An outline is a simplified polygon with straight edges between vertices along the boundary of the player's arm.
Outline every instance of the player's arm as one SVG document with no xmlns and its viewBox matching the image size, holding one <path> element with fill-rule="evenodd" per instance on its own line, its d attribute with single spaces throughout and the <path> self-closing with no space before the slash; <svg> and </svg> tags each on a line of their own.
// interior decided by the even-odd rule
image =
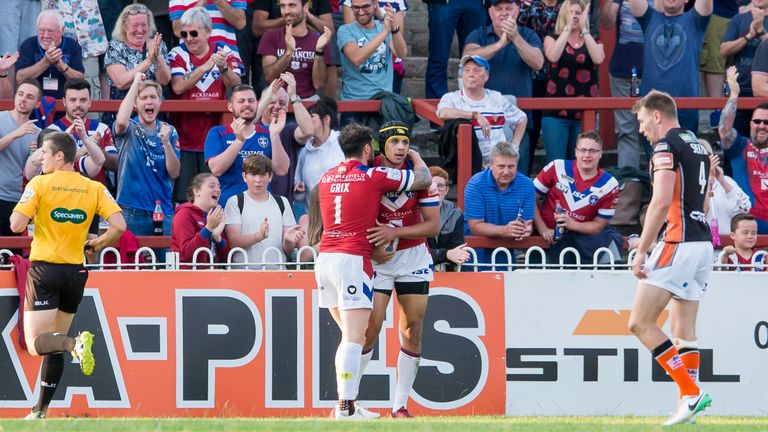
<svg viewBox="0 0 768 432">
<path fill-rule="evenodd" d="M 408 189 L 414 191 L 428 189 L 432 183 L 432 177 L 426 164 L 417 152 L 411 149 L 408 153 L 408 157 L 413 163 L 413 167 L 412 171 L 413 177 L 413 181 L 411 185 Z"/>
<path fill-rule="evenodd" d="M 109 228 L 102 235 L 90 240 L 86 241 L 85 246 L 91 248 L 97 252 L 109 246 L 116 244 L 119 239 L 126 230 L 127 226 L 121 211 L 117 211 L 108 217 L 107 220 L 109 224 Z"/>
<path fill-rule="evenodd" d="M 637 249 L 639 254 L 643 254 L 647 253 L 662 227 L 671 204 L 676 180 L 676 174 L 673 170 L 667 169 L 657 169 L 653 175 L 653 180 L 654 188 L 651 200 L 646 213 L 645 224 L 642 231 Z"/>
<path fill-rule="evenodd" d="M 440 224 L 439 205 L 437 206 L 421 207 L 422 213 L 423 221 L 413 225 L 408 226 L 394 227 L 387 225 L 381 225 L 368 229 L 367 239 L 375 246 L 379 246 L 387 244 L 396 238 L 419 239 L 436 236 L 440 230 Z"/>
<path fill-rule="evenodd" d="M 21 233 L 26 230 L 28 225 L 31 218 L 20 212 L 14 209 L 10 217 L 10 226 L 11 230 L 15 233 Z"/>
</svg>

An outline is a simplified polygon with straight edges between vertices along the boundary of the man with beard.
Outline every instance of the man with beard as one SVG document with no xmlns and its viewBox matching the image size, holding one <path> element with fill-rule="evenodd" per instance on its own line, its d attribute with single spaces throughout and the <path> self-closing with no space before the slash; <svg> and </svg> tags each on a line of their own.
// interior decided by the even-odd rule
<svg viewBox="0 0 768 432">
<path fill-rule="evenodd" d="M 22 194 L 22 172 L 26 161 L 30 153 L 30 149 L 34 148 L 40 129 L 34 125 L 35 121 L 28 119 L 42 96 L 42 90 L 37 80 L 29 79 L 25 81 L 20 81 L 16 88 L 14 96 L 14 110 L 0 112 L 0 236 L 16 235 L 10 230 L 9 218 L 15 206 Z"/>
<path fill-rule="evenodd" d="M 758 226 L 758 234 L 768 234 L 768 103 L 761 104 L 753 112 L 750 124 L 750 138 L 742 137 L 733 126 L 737 110 L 737 101 L 740 91 L 738 80 L 738 74 L 732 66 L 727 72 L 727 82 L 731 89 L 731 93 L 723 109 L 718 129 L 722 146 L 725 150 L 725 157 L 731 164 L 734 178 L 741 189 L 747 193 L 752 203 L 752 207 L 749 213 L 755 216 Z"/>
<path fill-rule="evenodd" d="M 397 22 L 394 9 L 386 6 L 384 22 L 374 21 L 375 4 L 374 0 L 353 0 L 351 8 L 355 17 L 355 22 L 343 25 L 338 29 L 337 42 L 342 54 L 342 65 L 344 76 L 341 100 L 371 100 L 375 94 L 383 90 L 391 92 L 393 88 L 393 66 L 392 55 L 405 59 L 407 55 L 407 47 L 401 31 L 402 22 Z M 353 114 L 343 113 L 341 123 L 345 125 L 357 117 Z"/>
<path fill-rule="evenodd" d="M 118 183 L 117 202 L 121 206 L 129 230 L 139 236 L 153 235 L 153 212 L 158 201 L 164 214 L 163 235 L 170 235 L 174 210 L 171 200 L 173 181 L 179 174 L 180 169 L 179 152 L 179 139 L 175 127 L 157 119 L 162 102 L 162 88 L 156 81 L 146 80 L 146 74 L 137 73 L 125 98 L 120 105 L 113 128 L 116 141 L 119 149 L 118 166 Z M 139 113 L 136 117 L 130 118 L 133 108 Z"/>
<path fill-rule="evenodd" d="M 90 96 L 91 86 L 85 79 L 72 79 L 65 82 L 63 103 L 66 111 L 65 116 L 53 123 L 49 129 L 65 132 L 70 132 L 74 138 L 78 149 L 74 165 L 75 171 L 106 185 L 106 170 L 117 171 L 117 149 L 114 143 L 111 131 L 107 125 L 96 120 L 87 117 L 92 101 Z"/>
<path fill-rule="evenodd" d="M 280 131 L 284 128 L 286 115 L 285 111 L 276 111 L 267 128 L 257 121 L 267 108 L 266 104 L 278 90 L 282 84 L 282 80 L 276 80 L 265 91 L 261 103 L 257 103 L 256 93 L 252 86 L 244 84 L 234 86 L 229 97 L 228 110 L 233 114 L 234 120 L 230 125 L 212 127 L 206 138 L 204 150 L 205 159 L 212 174 L 218 177 L 221 187 L 220 202 L 225 202 L 231 197 L 247 190 L 247 186 L 242 176 L 243 170 L 243 160 L 250 155 L 260 153 L 271 159 L 274 173 L 280 176 L 288 172 L 290 162 L 280 139 Z"/>
<path fill-rule="evenodd" d="M 307 26 L 306 16 L 309 8 L 307 0 L 280 0 L 280 10 L 285 26 L 269 30 L 262 36 L 258 49 L 258 54 L 262 56 L 262 62 L 265 80 L 270 82 L 278 78 L 284 72 L 288 71 L 294 75 L 297 85 L 297 95 L 302 99 L 314 100 L 318 98 L 317 91 L 324 86 L 327 78 L 326 65 L 330 60 L 330 51 L 326 52 L 325 48 L 332 35 L 332 30 L 325 26 L 322 36 Z"/>
</svg>

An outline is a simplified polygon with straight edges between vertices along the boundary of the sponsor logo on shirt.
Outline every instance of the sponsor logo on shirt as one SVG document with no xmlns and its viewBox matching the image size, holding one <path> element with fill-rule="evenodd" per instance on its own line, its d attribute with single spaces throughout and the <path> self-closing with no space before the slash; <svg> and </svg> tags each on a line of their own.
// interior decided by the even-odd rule
<svg viewBox="0 0 768 432">
<path fill-rule="evenodd" d="M 86 221 L 88 215 L 82 210 L 78 209 L 74 209 L 70 210 L 65 208 L 58 207 L 53 210 L 50 215 L 52 220 L 59 223 L 63 223 L 70 222 L 74 224 L 80 224 Z"/>
<path fill-rule="evenodd" d="M 19 202 L 20 204 L 26 203 L 29 199 L 33 197 L 35 193 L 34 190 L 27 188 L 24 192 Z"/>
<path fill-rule="evenodd" d="M 660 153 L 654 154 L 652 160 L 654 169 L 658 170 L 659 169 L 674 169 L 673 158 L 673 154 L 664 152 L 666 153 Z"/>
<path fill-rule="evenodd" d="M 768 190 L 768 179 L 761 179 L 761 183 L 760 181 L 761 186 L 761 190 Z"/>
</svg>

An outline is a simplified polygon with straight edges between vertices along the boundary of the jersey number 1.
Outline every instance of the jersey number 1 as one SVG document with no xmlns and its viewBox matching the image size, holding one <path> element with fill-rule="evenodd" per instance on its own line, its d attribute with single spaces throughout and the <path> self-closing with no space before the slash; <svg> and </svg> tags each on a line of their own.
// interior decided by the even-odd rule
<svg viewBox="0 0 768 432">
<path fill-rule="evenodd" d="M 341 224 L 341 209 L 342 209 L 341 205 L 342 197 L 341 195 L 337 195 L 333 200 L 335 205 L 334 220 L 334 224 Z"/>
</svg>

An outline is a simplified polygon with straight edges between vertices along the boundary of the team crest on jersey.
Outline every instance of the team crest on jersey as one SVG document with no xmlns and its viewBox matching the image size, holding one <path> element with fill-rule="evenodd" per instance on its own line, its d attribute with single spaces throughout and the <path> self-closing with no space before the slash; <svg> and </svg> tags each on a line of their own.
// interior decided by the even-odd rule
<svg viewBox="0 0 768 432">
<path fill-rule="evenodd" d="M 27 188 L 24 192 L 20 199 L 19 203 L 24 204 L 22 203 L 26 203 L 29 199 L 33 197 L 35 193 L 34 190 Z"/>
<path fill-rule="evenodd" d="M 599 199 L 598 196 L 593 194 L 589 196 L 589 204 L 593 206 L 594 206 L 598 203 Z"/>
<path fill-rule="evenodd" d="M 337 174 L 345 174 L 347 170 L 347 167 L 345 166 L 339 166 L 337 170 Z"/>
<path fill-rule="evenodd" d="M 265 137 L 258 137 L 257 142 L 262 148 L 266 148 L 269 144 L 269 140 Z"/>
</svg>

